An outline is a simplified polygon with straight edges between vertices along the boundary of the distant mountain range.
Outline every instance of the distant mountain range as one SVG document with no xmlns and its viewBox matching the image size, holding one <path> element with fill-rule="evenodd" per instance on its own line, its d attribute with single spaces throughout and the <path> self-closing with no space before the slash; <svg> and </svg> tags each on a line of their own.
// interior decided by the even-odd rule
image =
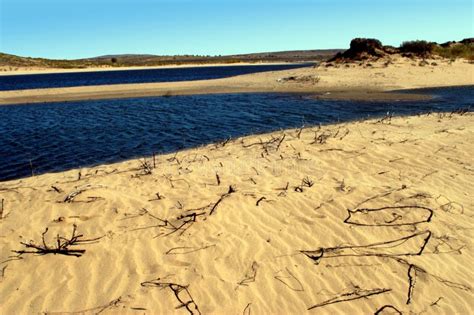
<svg viewBox="0 0 474 315">
<path fill-rule="evenodd" d="M 107 66 L 119 67 L 138 66 L 152 66 L 169 65 L 192 64 L 209 64 L 216 63 L 229 64 L 243 62 L 292 62 L 319 61 L 328 59 L 340 52 L 345 51 L 342 49 L 326 49 L 324 50 L 306 50 L 290 51 L 270 52 L 246 54 L 219 56 L 184 55 L 168 56 L 162 56 L 146 54 L 129 54 L 107 55 L 81 59 L 67 60 L 39 58 L 23 57 L 4 53 L 0 53 L 0 67 L 6 68 L 10 67 L 15 68 L 33 67 L 38 68 L 83 68 Z"/>
</svg>

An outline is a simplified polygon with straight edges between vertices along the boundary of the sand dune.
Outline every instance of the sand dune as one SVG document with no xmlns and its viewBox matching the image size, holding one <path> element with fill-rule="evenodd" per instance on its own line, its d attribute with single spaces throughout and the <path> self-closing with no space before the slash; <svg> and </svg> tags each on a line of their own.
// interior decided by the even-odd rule
<svg viewBox="0 0 474 315">
<path fill-rule="evenodd" d="M 356 122 L 246 137 L 157 157 L 87 168 L 0 183 L 0 196 L 3 200 L 0 239 L 0 313 L 5 314 L 321 314 L 375 314 L 421 313 L 434 314 L 469 314 L 472 308 L 472 261 L 473 197 L 474 115 L 468 113 L 463 115 L 438 114 Z M 37 251 L 20 244 L 32 241 L 41 248 L 54 248 L 59 233 L 62 252 L 81 256 L 19 254 L 11 251 Z M 86 250 L 82 252 L 68 252 L 68 248 Z"/>
<path fill-rule="evenodd" d="M 221 79 L 196 81 L 106 85 L 9 91 L 0 91 L 0 105 L 11 104 L 36 103 L 75 100 L 102 99 L 170 95 L 207 94 L 225 93 L 279 92 L 311 93 L 325 98 L 364 99 L 412 99 L 421 97 L 415 95 L 396 93 L 388 93 L 383 92 L 405 89 L 462 85 L 474 85 L 474 78 L 473 65 L 462 59 L 452 62 L 446 59 L 427 60 L 427 65 L 419 67 L 419 60 L 413 60 L 408 58 L 394 57 L 390 62 L 384 61 L 369 63 L 333 65 L 329 68 L 325 63 L 317 68 L 307 68 L 251 74 Z M 293 80 L 284 80 L 292 76 Z"/>
</svg>

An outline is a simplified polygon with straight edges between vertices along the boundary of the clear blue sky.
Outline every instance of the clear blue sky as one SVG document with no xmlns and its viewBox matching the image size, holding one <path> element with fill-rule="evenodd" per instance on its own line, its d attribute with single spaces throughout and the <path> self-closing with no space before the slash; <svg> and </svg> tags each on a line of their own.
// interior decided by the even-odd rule
<svg viewBox="0 0 474 315">
<path fill-rule="evenodd" d="M 404 40 L 423 39 L 440 42 L 473 37 L 473 0 L 268 0 L 62 0 L 0 0 L 0 51 L 25 56 L 56 58 L 78 58 L 109 54 L 133 53 L 164 54 L 191 54 L 210 55 L 305 49 L 346 48 L 353 37 L 376 37 L 384 43 L 397 46 Z"/>
</svg>

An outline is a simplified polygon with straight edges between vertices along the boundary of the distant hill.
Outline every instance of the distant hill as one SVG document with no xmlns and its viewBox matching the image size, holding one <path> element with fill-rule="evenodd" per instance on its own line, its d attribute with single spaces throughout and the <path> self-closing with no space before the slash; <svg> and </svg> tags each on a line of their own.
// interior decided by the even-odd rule
<svg viewBox="0 0 474 315">
<path fill-rule="evenodd" d="M 52 59 L 23 57 L 4 53 L 0 53 L 0 67 L 4 68 L 23 68 L 27 67 L 44 68 L 70 68 L 109 67 L 150 66 L 192 64 L 209 64 L 216 63 L 229 64 L 243 62 L 303 62 L 320 61 L 329 59 L 337 53 L 344 51 L 341 49 L 331 49 L 327 50 L 306 50 L 292 51 L 270 52 L 221 56 L 178 55 L 174 56 L 162 56 L 146 54 L 127 54 L 107 55 L 81 59 L 69 60 Z"/>
</svg>

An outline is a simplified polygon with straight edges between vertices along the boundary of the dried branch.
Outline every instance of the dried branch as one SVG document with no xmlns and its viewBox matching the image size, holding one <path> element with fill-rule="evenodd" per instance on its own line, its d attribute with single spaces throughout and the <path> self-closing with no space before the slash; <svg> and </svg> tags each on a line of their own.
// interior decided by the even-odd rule
<svg viewBox="0 0 474 315">
<path fill-rule="evenodd" d="M 140 165 L 138 170 L 142 172 L 135 175 L 139 176 L 150 175 L 151 175 L 153 171 L 153 167 L 154 168 L 152 164 L 144 158 L 143 160 L 139 160 Z"/>
<path fill-rule="evenodd" d="M 383 313 L 382 312 L 386 309 L 389 309 L 394 311 L 398 313 L 396 314 L 403 315 L 403 313 L 393 306 L 391 305 L 384 305 L 375 312 L 374 315 L 378 315 Z"/>
<path fill-rule="evenodd" d="M 430 304 L 430 306 L 438 306 L 438 304 L 443 298 L 444 297 L 439 297 L 438 299 Z"/>
<path fill-rule="evenodd" d="M 173 157 L 167 159 L 168 162 L 171 162 L 176 161 L 179 166 L 181 163 L 177 157 L 177 153 L 178 154 L 177 152 Z"/>
<path fill-rule="evenodd" d="M 165 254 L 167 255 L 171 255 L 186 254 L 195 252 L 206 249 L 217 245 L 213 244 L 210 244 L 202 247 L 177 247 L 169 249 Z"/>
<path fill-rule="evenodd" d="M 172 290 L 176 298 L 180 304 L 175 308 L 185 308 L 188 312 L 188 313 L 192 315 L 196 314 L 200 315 L 201 313 L 190 292 L 188 289 L 189 285 L 182 285 L 174 283 L 168 282 L 162 282 L 160 278 L 157 279 L 141 283 L 141 286 L 146 287 L 158 287 L 162 289 L 167 288 Z"/>
<path fill-rule="evenodd" d="M 395 192 L 403 190 L 407 188 L 405 185 L 402 185 L 401 188 L 392 189 L 383 193 L 372 196 L 368 198 L 357 204 L 354 208 L 358 208 L 359 207 L 363 204 L 376 199 L 380 198 L 385 197 Z"/>
<path fill-rule="evenodd" d="M 256 206 L 259 206 L 260 202 L 263 202 L 261 201 L 266 200 L 266 197 L 262 197 L 258 199 L 256 203 Z"/>
<path fill-rule="evenodd" d="M 244 309 L 242 313 L 244 315 L 250 315 L 251 313 L 251 304 L 253 303 L 248 303 L 246 307 Z"/>
<path fill-rule="evenodd" d="M 191 186 L 188 181 L 187 181 L 184 179 L 174 179 L 173 180 L 172 175 L 162 175 L 169 183 L 171 188 L 175 188 L 174 184 L 172 183 L 177 182 L 181 182 L 179 181 L 185 182 L 188 187 L 192 187 Z"/>
<path fill-rule="evenodd" d="M 279 188 L 275 188 L 275 190 L 286 191 L 288 190 L 289 186 L 289 182 L 287 182 L 285 187 Z"/>
<path fill-rule="evenodd" d="M 70 249 L 71 246 L 75 246 L 83 244 L 90 244 L 96 242 L 103 237 L 100 237 L 92 239 L 80 239 L 84 236 L 82 234 L 76 235 L 77 226 L 74 223 L 72 234 L 69 239 L 61 236 L 57 235 L 55 244 L 51 246 L 46 244 L 45 237 L 48 231 L 47 227 L 42 234 L 42 244 L 37 244 L 32 241 L 28 243 L 21 242 L 22 245 L 29 249 L 34 249 L 32 250 L 28 250 L 12 251 L 19 254 L 35 254 L 39 255 L 54 254 L 79 257 L 83 255 L 86 250 L 82 249 Z"/>
<path fill-rule="evenodd" d="M 75 314 L 79 315 L 80 314 L 91 314 L 89 313 L 96 314 L 100 314 L 108 309 L 117 307 L 124 302 L 122 302 L 122 297 L 118 297 L 120 298 L 115 299 L 108 303 L 104 305 L 87 309 L 78 311 L 68 312 L 54 312 L 50 313 L 48 312 L 44 312 L 44 315 L 63 314 L 71 314 L 71 315 Z"/>
<path fill-rule="evenodd" d="M 106 186 L 100 185 L 96 185 L 88 184 L 80 187 L 76 187 L 76 190 L 70 193 L 66 196 L 62 202 L 67 203 L 72 203 L 77 196 L 88 190 L 94 189 L 97 188 L 103 188 Z"/>
<path fill-rule="evenodd" d="M 381 294 L 391 291 L 393 289 L 388 289 L 384 288 L 378 289 L 362 290 L 364 289 L 357 288 L 355 291 L 344 293 L 340 295 L 321 303 L 312 306 L 307 309 L 310 310 L 328 305 L 344 302 L 360 299 L 366 298 L 370 296 Z"/>
<path fill-rule="evenodd" d="M 313 186 L 314 184 L 314 182 L 307 176 L 303 178 L 301 183 L 300 185 L 295 187 L 294 190 L 294 191 L 299 192 L 303 192 L 305 187 L 309 188 Z"/>
<path fill-rule="evenodd" d="M 288 268 L 285 268 L 287 273 L 290 275 L 288 276 L 274 276 L 274 278 L 281 282 L 286 286 L 292 290 L 301 292 L 305 290 L 304 289 L 302 283 L 292 274 Z M 285 281 L 284 280 L 288 279 L 291 282 L 293 282 L 294 286 L 290 283 L 290 284 Z"/>
<path fill-rule="evenodd" d="M 413 225 L 430 222 L 434 213 L 432 209 L 420 206 L 388 206 L 390 207 L 374 208 L 375 209 L 364 208 L 353 210 L 347 209 L 348 213 L 348 217 L 344 221 L 344 223 L 360 226 L 396 226 Z M 416 218 L 409 221 L 404 222 L 404 215 L 414 215 L 417 211 L 420 212 L 420 218 Z M 381 218 L 373 217 L 371 214 L 378 214 Z"/>
<path fill-rule="evenodd" d="M 155 201 L 164 199 L 164 196 L 162 195 L 158 192 L 156 193 L 155 194 L 156 197 L 153 199 L 147 200 L 150 201 Z"/>
<path fill-rule="evenodd" d="M 209 215 L 212 215 L 214 213 L 218 206 L 222 201 L 233 193 L 237 192 L 236 191 L 233 187 L 234 186 L 229 186 L 228 192 L 222 195 L 221 196 L 218 200 L 211 208 Z"/>
<path fill-rule="evenodd" d="M 459 283 L 454 282 L 445 279 L 441 277 L 430 273 L 424 269 L 416 265 L 411 263 L 405 259 L 398 257 L 388 257 L 403 265 L 408 267 L 407 275 L 408 273 L 408 283 L 407 304 L 410 304 L 412 299 L 414 287 L 416 281 L 417 273 L 423 273 L 433 278 L 439 282 L 449 287 L 469 292 L 472 290 L 470 286 Z"/>
<path fill-rule="evenodd" d="M 354 189 L 351 187 L 346 185 L 345 183 L 345 179 L 343 177 L 342 181 L 339 181 L 339 185 L 336 187 L 335 188 L 336 190 L 341 192 L 348 193 L 352 191 Z M 336 180 L 337 182 L 337 179 Z"/>
<path fill-rule="evenodd" d="M 304 126 L 301 127 L 301 128 L 297 130 L 296 137 L 298 139 L 300 139 L 301 134 L 304 128 Z"/>
<path fill-rule="evenodd" d="M 411 263 L 408 269 L 408 274 L 409 286 L 408 291 L 406 304 L 410 304 L 413 296 L 413 292 L 416 280 L 416 266 L 412 264 Z"/>
<path fill-rule="evenodd" d="M 323 132 L 320 134 L 319 135 L 317 131 L 315 131 L 314 139 L 313 140 L 310 144 L 325 144 L 327 141 L 331 136 L 331 134 L 329 133 Z"/>
<path fill-rule="evenodd" d="M 260 146 L 263 150 L 262 155 L 263 157 L 263 153 L 268 154 L 270 149 L 273 149 L 274 151 L 278 151 L 280 147 L 286 136 L 286 134 L 282 134 L 284 135 L 280 137 L 277 137 L 271 136 L 271 139 L 267 141 L 262 141 L 260 138 L 259 142 L 252 143 L 247 145 L 246 144 L 242 144 L 243 148 L 248 148 L 254 146 Z"/>
<path fill-rule="evenodd" d="M 259 267 L 256 261 L 254 261 L 251 266 L 251 269 L 245 274 L 244 279 L 237 283 L 238 285 L 247 286 L 248 286 L 249 283 L 255 282 L 257 274 L 258 267 Z"/>
<path fill-rule="evenodd" d="M 53 185 L 51 187 L 52 190 L 58 193 L 62 193 L 62 190 L 59 188 Z"/>
<path fill-rule="evenodd" d="M 302 250 L 301 252 L 311 259 L 317 264 L 324 258 L 351 257 L 360 257 L 369 256 L 386 257 L 409 256 L 417 256 L 421 255 L 431 236 L 431 231 L 424 231 L 412 235 L 389 241 L 373 243 L 366 245 L 344 246 L 321 248 L 311 251 Z M 411 240 L 415 240 L 422 237 L 422 242 L 417 251 L 400 250 L 399 247 Z"/>
<path fill-rule="evenodd" d="M 0 274 L 0 279 L 3 279 L 5 276 L 5 271 L 8 265 L 6 265 L 1 269 Z"/>
</svg>

